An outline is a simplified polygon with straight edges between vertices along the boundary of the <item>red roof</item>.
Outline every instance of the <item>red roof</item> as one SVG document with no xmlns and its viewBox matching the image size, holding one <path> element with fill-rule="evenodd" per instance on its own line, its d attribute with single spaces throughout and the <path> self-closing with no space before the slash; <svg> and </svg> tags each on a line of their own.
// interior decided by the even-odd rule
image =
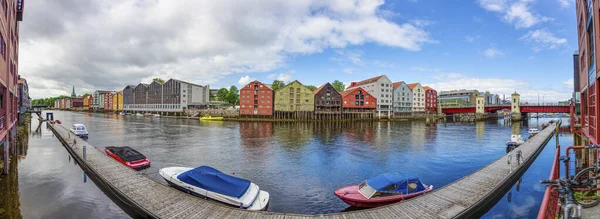
<svg viewBox="0 0 600 219">
<path fill-rule="evenodd" d="M 434 90 L 434 91 L 436 90 L 428 86 L 423 86 L 423 89 L 427 91 L 430 90 Z"/>
<path fill-rule="evenodd" d="M 398 88 L 403 82 L 404 84 L 404 81 L 399 81 L 401 82 L 397 82 L 393 83 L 393 88 L 394 90 Z"/>
<path fill-rule="evenodd" d="M 329 82 L 327 83 L 320 86 L 320 87 L 313 91 L 314 94 L 316 94 L 320 92 L 327 84 L 329 84 Z"/>
<path fill-rule="evenodd" d="M 22 84 L 26 81 L 24 80 L 26 79 L 22 78 L 18 80 L 18 84 Z"/>
<path fill-rule="evenodd" d="M 350 94 L 357 89 L 361 89 L 365 94 L 370 94 L 367 91 L 359 87 L 352 87 L 354 88 L 350 88 L 343 92 L 340 92 L 341 96 L 344 97 Z"/>
<path fill-rule="evenodd" d="M 265 84 L 257 80 L 255 80 L 247 84 L 243 87 L 240 89 L 249 89 L 248 86 L 252 84 L 257 83 L 264 86 L 265 87 L 270 88 L 268 89 L 272 90 L 271 86 Z"/>
<path fill-rule="evenodd" d="M 418 84 L 419 86 L 419 83 L 411 83 L 413 84 L 408 84 L 409 89 L 413 90 Z"/>
<path fill-rule="evenodd" d="M 382 76 L 379 76 L 372 78 L 357 82 L 355 82 L 351 83 L 350 87 L 348 88 L 354 87 L 361 86 L 361 85 L 373 83 L 380 80 L 380 79 L 385 76 L 384 75 L 380 75 Z"/>
</svg>

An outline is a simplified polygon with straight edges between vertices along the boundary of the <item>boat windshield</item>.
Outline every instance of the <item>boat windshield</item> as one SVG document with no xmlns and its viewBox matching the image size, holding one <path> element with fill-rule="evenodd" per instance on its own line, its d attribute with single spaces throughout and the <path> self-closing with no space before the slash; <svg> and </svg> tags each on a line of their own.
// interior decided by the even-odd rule
<svg viewBox="0 0 600 219">
<path fill-rule="evenodd" d="M 86 129 L 82 126 L 78 126 L 76 130 L 80 131 L 84 131 Z"/>
<path fill-rule="evenodd" d="M 376 190 L 367 184 L 367 181 L 365 181 L 359 185 L 359 190 L 358 190 L 360 194 L 364 196 L 365 198 L 369 199 L 373 197 L 376 193 L 379 193 Z"/>
</svg>

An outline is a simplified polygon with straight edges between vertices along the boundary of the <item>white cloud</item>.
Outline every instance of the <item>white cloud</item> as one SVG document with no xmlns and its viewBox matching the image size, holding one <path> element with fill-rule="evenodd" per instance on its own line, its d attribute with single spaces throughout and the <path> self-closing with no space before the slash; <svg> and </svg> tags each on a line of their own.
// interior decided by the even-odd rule
<svg viewBox="0 0 600 219">
<path fill-rule="evenodd" d="M 463 73 L 449 72 L 437 69 L 413 68 L 426 72 L 432 72 L 431 78 L 435 79 L 437 82 L 428 84 L 424 84 L 438 90 L 438 92 L 443 91 L 465 89 L 476 89 L 480 91 L 489 91 L 492 93 L 500 95 L 501 99 L 503 95 L 508 97 L 516 91 L 521 95 L 521 99 L 525 102 L 537 102 L 539 94 L 547 102 L 555 102 L 567 100 L 571 97 L 572 89 L 566 86 L 560 87 L 537 88 L 525 81 L 507 78 L 489 77 L 473 77 Z M 566 85 L 567 81 L 562 83 Z"/>
<path fill-rule="evenodd" d="M 557 0 L 557 1 L 562 8 L 565 8 L 569 6 L 570 5 L 572 0 Z"/>
<path fill-rule="evenodd" d="M 251 82 L 257 80 L 254 78 L 252 78 L 248 75 L 242 77 L 238 80 L 238 84 L 242 86 L 249 84 Z"/>
<path fill-rule="evenodd" d="M 330 58 L 331 61 L 334 61 L 339 63 L 343 65 L 350 63 L 361 66 L 365 65 L 364 64 L 362 58 L 363 52 L 359 50 L 355 50 L 351 51 L 347 50 L 336 50 L 336 52 L 337 56 L 333 57 Z"/>
<path fill-rule="evenodd" d="M 504 0 L 477 0 L 480 6 L 481 7 L 489 11 L 497 12 L 503 14 L 503 20 L 514 25 L 516 29 L 524 28 L 528 28 L 533 26 L 539 23 L 554 20 L 548 17 L 542 16 L 536 13 L 532 12 L 530 4 L 536 0 L 514 0 L 510 1 Z"/>
<path fill-rule="evenodd" d="M 484 55 L 488 57 L 493 58 L 498 56 L 503 55 L 503 52 L 497 49 L 493 48 L 489 48 L 484 51 Z"/>
<path fill-rule="evenodd" d="M 474 36 L 470 36 L 468 35 L 466 36 L 465 37 L 465 41 L 468 42 L 473 42 L 481 37 L 481 35 Z"/>
<path fill-rule="evenodd" d="M 531 9 L 529 4 L 534 0 L 519 0 L 511 5 L 506 12 L 504 16 L 505 20 L 510 23 L 514 23 L 516 28 L 528 28 L 538 23 L 548 21 L 552 19 L 550 18 L 534 14 L 529 10 Z"/>
<path fill-rule="evenodd" d="M 571 78 L 567 80 L 562 82 L 562 84 L 566 86 L 568 88 L 566 89 L 573 90 L 574 88 L 574 78 Z"/>
<path fill-rule="evenodd" d="M 530 31 L 525 35 L 520 38 L 520 39 L 525 41 L 534 45 L 534 51 L 538 52 L 544 49 L 554 49 L 560 47 L 558 46 L 566 45 L 568 39 L 564 38 L 559 38 L 555 36 L 552 33 L 545 29 L 537 29 L 539 30 Z"/>
<path fill-rule="evenodd" d="M 269 79 L 278 80 L 286 82 L 290 82 L 292 79 L 292 75 L 296 73 L 295 72 L 294 70 L 291 70 L 289 71 L 277 74 L 270 74 L 268 77 Z"/>
<path fill-rule="evenodd" d="M 424 19 L 413 19 L 415 20 L 411 20 L 411 24 L 412 22 L 415 26 L 420 27 L 424 27 L 429 26 L 435 24 L 435 22 L 430 20 Z"/>
<path fill-rule="evenodd" d="M 506 0 L 478 0 L 477 2 L 479 3 L 480 7 L 490 11 L 501 12 L 505 10 L 506 6 Z"/>
<path fill-rule="evenodd" d="M 352 68 L 345 68 L 344 67 L 343 72 L 349 74 L 353 74 L 356 69 Z"/>
<path fill-rule="evenodd" d="M 28 5 L 20 32 L 20 73 L 31 82 L 31 96 L 35 98 L 59 94 L 67 94 L 71 87 L 63 81 L 72 81 L 80 91 L 91 91 L 97 89 L 122 89 L 125 85 L 148 81 L 153 77 L 176 78 L 200 84 L 212 84 L 231 74 L 247 75 L 256 72 L 270 72 L 285 66 L 289 56 L 314 54 L 330 48 L 343 49 L 349 46 L 370 43 L 412 51 L 420 51 L 424 44 L 435 42 L 424 28 L 408 23 L 396 23 L 382 15 L 384 0 L 324 1 L 317 0 L 291 1 L 265 0 L 260 2 L 227 0 L 217 1 L 205 1 L 183 0 L 177 1 L 155 0 L 89 1 L 58 0 Z"/>
</svg>

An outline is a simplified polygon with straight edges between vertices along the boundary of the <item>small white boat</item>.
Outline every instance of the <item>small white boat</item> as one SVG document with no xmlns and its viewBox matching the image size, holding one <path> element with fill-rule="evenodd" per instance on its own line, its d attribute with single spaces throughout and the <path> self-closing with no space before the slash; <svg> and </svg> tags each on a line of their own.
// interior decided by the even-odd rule
<svg viewBox="0 0 600 219">
<path fill-rule="evenodd" d="M 70 132 L 74 134 L 79 137 L 83 138 L 87 138 L 89 133 L 88 132 L 86 128 L 83 124 L 73 124 L 71 128 L 70 127 Z"/>
<path fill-rule="evenodd" d="M 532 136 L 537 134 L 540 133 L 540 130 L 536 128 L 532 128 L 530 129 L 529 130 L 529 134 L 532 135 Z"/>
<path fill-rule="evenodd" d="M 154 117 L 160 117 L 160 114 L 153 114 Z"/>
<path fill-rule="evenodd" d="M 137 113 L 134 115 L 140 117 L 143 116 L 142 114 L 138 113 Z"/>
<path fill-rule="evenodd" d="M 125 112 L 121 111 L 123 112 L 120 112 L 120 115 L 124 115 L 122 116 L 126 115 Z"/>
<path fill-rule="evenodd" d="M 507 146 L 518 146 L 524 143 L 523 139 L 521 135 L 511 135 L 511 140 L 507 142 Z"/>
<path fill-rule="evenodd" d="M 257 211 L 266 210 L 269 203 L 269 193 L 265 191 L 260 190 L 259 186 L 247 180 L 225 174 L 211 167 L 205 166 L 201 166 L 197 168 L 177 167 L 160 168 L 159 173 L 164 180 L 171 186 L 185 192 L 201 197 L 209 198 L 230 205 L 248 210 Z"/>
</svg>

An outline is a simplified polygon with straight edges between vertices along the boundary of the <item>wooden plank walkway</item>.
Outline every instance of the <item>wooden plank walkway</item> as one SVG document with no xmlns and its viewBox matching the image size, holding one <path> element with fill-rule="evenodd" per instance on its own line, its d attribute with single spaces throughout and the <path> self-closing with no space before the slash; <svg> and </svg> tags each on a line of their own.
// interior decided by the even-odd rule
<svg viewBox="0 0 600 219">
<path fill-rule="evenodd" d="M 134 217 L 157 218 L 275 218 L 286 219 L 323 217 L 332 218 L 432 218 L 471 218 L 481 216 L 504 195 L 530 166 L 553 135 L 555 128 L 554 123 L 516 149 L 480 170 L 462 178 L 455 182 L 425 195 L 400 203 L 367 210 L 324 215 L 304 215 L 247 211 L 192 196 L 155 181 L 117 162 L 84 141 L 69 133 L 67 129 L 61 125 L 49 125 L 55 134 L 67 149 L 99 186 L 108 188 L 123 204 L 119 204 L 126 212 Z M 522 154 L 521 164 L 515 160 L 519 150 Z M 87 151 L 85 161 L 83 161 L 83 149 L 85 145 Z M 511 162 L 507 164 L 510 156 Z M 505 147 L 503 144 L 497 147 Z"/>
<path fill-rule="evenodd" d="M 590 208 L 584 208 L 582 211 L 582 218 L 585 219 L 600 219 L 600 205 Z"/>
</svg>

